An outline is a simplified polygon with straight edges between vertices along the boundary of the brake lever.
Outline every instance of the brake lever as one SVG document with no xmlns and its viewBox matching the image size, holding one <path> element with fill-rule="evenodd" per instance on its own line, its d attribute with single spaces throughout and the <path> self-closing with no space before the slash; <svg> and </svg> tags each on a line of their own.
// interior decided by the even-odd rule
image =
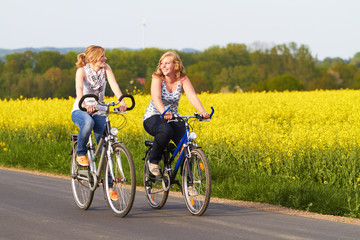
<svg viewBox="0 0 360 240">
<path fill-rule="evenodd" d="M 119 108 L 114 108 L 113 113 L 128 113 L 125 111 L 120 111 Z"/>
</svg>

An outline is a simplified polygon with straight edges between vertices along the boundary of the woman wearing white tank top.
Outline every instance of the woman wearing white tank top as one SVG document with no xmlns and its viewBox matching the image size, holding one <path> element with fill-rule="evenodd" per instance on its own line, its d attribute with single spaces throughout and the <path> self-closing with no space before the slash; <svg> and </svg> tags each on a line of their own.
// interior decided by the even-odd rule
<svg viewBox="0 0 360 240">
<path fill-rule="evenodd" d="M 94 132 L 97 143 L 100 141 L 105 128 L 105 119 L 104 110 L 101 105 L 98 112 L 95 112 L 95 107 L 90 104 L 84 103 L 82 107 L 86 108 L 87 112 L 81 111 L 78 106 L 79 100 L 86 94 L 94 94 L 99 97 L 99 101 L 104 102 L 105 89 L 107 80 L 113 92 L 118 99 L 123 95 L 117 83 L 114 75 L 110 67 L 106 62 L 105 51 L 102 47 L 92 45 L 87 48 L 84 53 L 79 54 L 77 57 L 77 61 L 76 65 L 78 68 L 76 72 L 75 83 L 76 81 L 76 98 L 71 115 L 73 121 L 80 129 L 78 135 L 78 148 L 76 154 L 76 158 L 80 166 L 89 166 L 89 161 L 86 155 L 87 149 L 86 145 L 92 130 Z M 124 99 L 120 104 L 119 111 L 126 111 L 126 105 Z M 118 194 L 114 191 L 110 191 L 110 197 L 114 200 L 119 198 Z"/>
</svg>

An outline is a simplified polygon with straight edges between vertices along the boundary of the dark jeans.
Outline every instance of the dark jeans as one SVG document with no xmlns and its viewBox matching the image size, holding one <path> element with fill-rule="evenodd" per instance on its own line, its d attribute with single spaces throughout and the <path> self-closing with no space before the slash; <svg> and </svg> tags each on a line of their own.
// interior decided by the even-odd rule
<svg viewBox="0 0 360 240">
<path fill-rule="evenodd" d="M 167 146 L 171 139 L 177 146 L 185 133 L 185 125 L 183 121 L 174 122 L 168 122 L 167 120 L 160 118 L 160 115 L 154 115 L 144 121 L 143 124 L 145 129 L 150 135 L 154 136 L 154 142 L 152 150 L 150 154 L 149 159 L 150 163 L 158 164 L 160 161 L 164 150 Z"/>
</svg>

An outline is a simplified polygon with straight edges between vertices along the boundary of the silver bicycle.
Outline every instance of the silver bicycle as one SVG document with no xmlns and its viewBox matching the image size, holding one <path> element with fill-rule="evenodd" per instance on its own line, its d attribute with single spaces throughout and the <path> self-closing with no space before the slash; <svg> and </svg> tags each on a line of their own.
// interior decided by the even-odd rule
<svg viewBox="0 0 360 240">
<path fill-rule="evenodd" d="M 116 136 L 119 130 L 115 127 L 111 127 L 109 118 L 109 114 L 120 114 L 124 116 L 124 112 L 120 112 L 116 106 L 120 103 L 123 98 L 130 98 L 132 102 L 132 106 L 126 110 L 132 110 L 136 104 L 132 95 L 123 95 L 117 102 L 103 103 L 99 102 L 97 96 L 92 94 L 88 94 L 83 96 L 79 102 L 79 108 L 83 111 L 87 111 L 82 106 L 83 101 L 87 98 L 92 98 L 100 105 L 105 106 L 106 120 L 106 126 L 102 137 L 96 148 L 91 134 L 89 138 L 87 156 L 89 160 L 89 167 L 81 167 L 76 161 L 77 139 L 76 133 L 71 135 L 72 148 L 71 153 L 72 157 L 71 162 L 71 186 L 74 199 L 78 207 L 83 210 L 87 210 L 90 206 L 92 202 L 95 190 L 102 184 L 104 196 L 110 208 L 116 216 L 125 217 L 131 209 L 134 201 L 136 189 L 136 179 L 134 162 L 130 152 L 124 144 L 117 140 Z M 112 200 L 110 196 L 110 190 L 116 191 L 119 197 L 117 200 Z M 111 106 L 114 109 L 110 110 Z"/>
</svg>

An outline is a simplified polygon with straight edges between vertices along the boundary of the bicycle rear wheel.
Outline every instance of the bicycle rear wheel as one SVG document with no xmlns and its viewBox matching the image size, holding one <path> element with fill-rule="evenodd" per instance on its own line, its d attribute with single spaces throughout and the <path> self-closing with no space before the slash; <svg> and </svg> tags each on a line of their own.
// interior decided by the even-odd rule
<svg viewBox="0 0 360 240">
<path fill-rule="evenodd" d="M 145 195 L 148 202 L 151 207 L 155 209 L 161 209 L 165 204 L 167 200 L 169 192 L 169 190 L 165 191 L 164 191 L 161 177 L 156 177 L 152 174 L 150 173 L 148 165 L 150 151 L 146 156 L 145 160 L 144 173 L 143 178 L 145 189 Z M 159 162 L 159 166 L 163 171 L 164 167 L 163 164 L 164 160 Z"/>
<path fill-rule="evenodd" d="M 129 151 L 126 146 L 120 143 L 117 143 L 112 146 L 113 148 L 112 159 L 108 160 L 107 166 L 104 174 L 105 182 L 104 180 L 106 198 L 109 206 L 115 215 L 120 217 L 124 217 L 128 214 L 132 207 L 134 201 L 136 190 L 136 176 L 134 164 L 132 157 Z M 110 197 L 109 191 L 111 187 L 120 197 L 116 200 L 112 200 Z M 111 171 L 109 161 L 112 161 L 113 168 L 114 180 L 111 175 Z"/>
<path fill-rule="evenodd" d="M 90 177 L 90 182 L 93 176 L 89 174 L 89 170 L 88 167 L 82 167 L 77 164 L 76 157 L 77 143 L 75 143 L 73 149 L 72 154 L 70 174 L 71 176 L 71 186 L 74 200 L 78 207 L 83 210 L 87 210 L 91 204 L 93 199 L 94 191 L 92 191 L 89 187 L 89 175 Z"/>
<path fill-rule="evenodd" d="M 210 201 L 211 189 L 211 178 L 210 167 L 207 159 L 205 155 L 202 150 L 198 149 L 191 149 L 191 158 L 185 159 L 183 170 L 182 178 L 182 182 L 183 194 L 186 205 L 189 211 L 194 215 L 201 216 L 206 210 L 208 206 Z M 197 194 L 190 197 L 188 187 L 193 186 Z"/>
</svg>

